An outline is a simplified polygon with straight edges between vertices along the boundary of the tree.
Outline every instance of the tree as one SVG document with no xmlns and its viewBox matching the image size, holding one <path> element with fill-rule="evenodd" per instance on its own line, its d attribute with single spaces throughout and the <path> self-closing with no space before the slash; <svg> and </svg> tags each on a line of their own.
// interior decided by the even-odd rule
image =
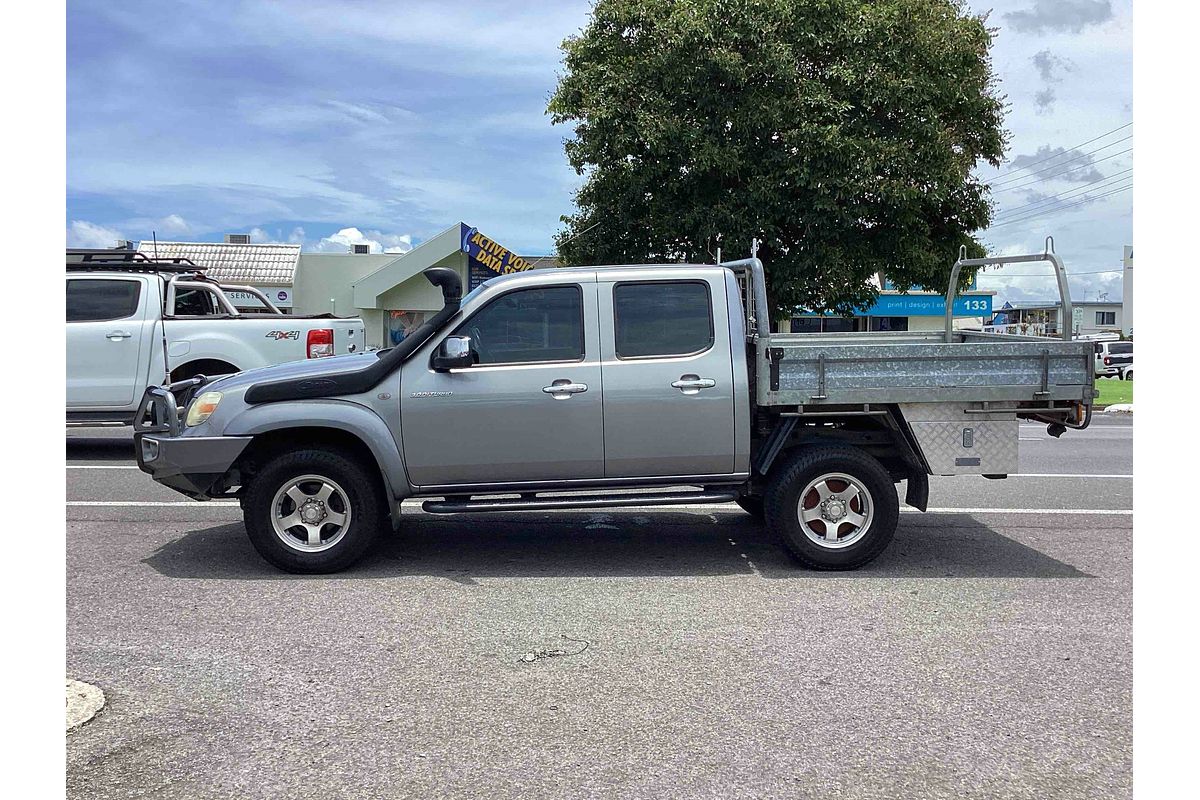
<svg viewBox="0 0 1200 800">
<path fill-rule="evenodd" d="M 899 289 L 944 287 L 962 244 L 972 257 L 985 254 L 972 232 L 987 227 L 991 214 L 989 195 L 970 170 L 981 160 L 998 166 L 1008 137 L 1001 126 L 1005 100 L 998 93 L 989 54 L 993 30 L 955 0 L 597 0 L 589 25 L 563 43 L 565 70 L 548 105 L 553 122 L 574 124 L 574 137 L 564 142 L 568 161 L 586 180 L 576 195 L 577 212 L 566 217 L 556 243 L 565 262 L 578 264 L 711 259 L 720 245 L 726 258 L 744 257 L 751 238 L 760 238 L 772 302 L 785 315 L 797 307 L 846 314 L 872 302 L 878 294 L 868 278 L 883 271 Z"/>
</svg>

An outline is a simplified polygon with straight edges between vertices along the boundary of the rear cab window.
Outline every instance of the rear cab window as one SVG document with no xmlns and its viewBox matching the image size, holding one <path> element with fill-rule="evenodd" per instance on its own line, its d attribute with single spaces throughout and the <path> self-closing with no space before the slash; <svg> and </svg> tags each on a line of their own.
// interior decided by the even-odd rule
<svg viewBox="0 0 1200 800">
<path fill-rule="evenodd" d="M 1119 343 L 1114 343 L 1109 345 L 1109 353 L 1115 355 L 1119 355 L 1132 354 L 1133 350 L 1133 344 L 1130 342 L 1123 342 Z"/>
<path fill-rule="evenodd" d="M 78 278 L 67 280 L 66 293 L 66 322 L 114 321 L 135 316 L 140 302 L 142 282 L 137 280 L 115 279 Z"/>
<path fill-rule="evenodd" d="M 627 359 L 699 355 L 713 346 L 714 328 L 711 295 L 708 284 L 702 280 L 679 281 L 621 282 L 613 287 L 615 351 L 618 358 Z"/>
<path fill-rule="evenodd" d="M 177 288 L 173 310 L 173 316 L 209 316 L 222 315 L 226 313 L 213 291 L 201 288 Z"/>
</svg>

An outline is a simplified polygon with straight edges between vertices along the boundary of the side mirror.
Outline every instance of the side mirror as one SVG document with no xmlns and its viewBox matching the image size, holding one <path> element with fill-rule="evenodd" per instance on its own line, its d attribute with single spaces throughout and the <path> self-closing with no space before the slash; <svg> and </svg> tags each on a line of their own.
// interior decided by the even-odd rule
<svg viewBox="0 0 1200 800">
<path fill-rule="evenodd" d="M 435 371 L 444 372 L 453 369 L 472 366 L 477 360 L 477 354 L 473 347 L 470 337 L 466 336 L 453 335 L 449 336 L 440 343 L 432 358 L 432 367 Z"/>
</svg>

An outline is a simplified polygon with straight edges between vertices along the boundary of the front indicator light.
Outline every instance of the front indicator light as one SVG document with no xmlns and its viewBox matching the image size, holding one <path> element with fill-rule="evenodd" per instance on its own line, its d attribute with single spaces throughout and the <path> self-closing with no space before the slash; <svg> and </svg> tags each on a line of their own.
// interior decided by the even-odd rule
<svg viewBox="0 0 1200 800">
<path fill-rule="evenodd" d="M 190 406 L 187 413 L 185 423 L 189 428 L 202 424 L 214 413 L 222 397 L 222 393 L 215 391 L 201 393 Z"/>
</svg>

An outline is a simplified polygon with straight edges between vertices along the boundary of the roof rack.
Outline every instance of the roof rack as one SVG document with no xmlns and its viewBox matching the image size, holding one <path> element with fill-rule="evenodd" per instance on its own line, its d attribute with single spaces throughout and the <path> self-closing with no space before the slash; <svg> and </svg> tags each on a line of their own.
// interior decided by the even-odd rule
<svg viewBox="0 0 1200 800">
<path fill-rule="evenodd" d="M 142 252 L 130 249 L 66 249 L 66 268 L 70 271 L 123 271 L 145 273 L 203 273 L 203 268 L 195 264 L 191 259 L 183 257 L 165 258 L 153 258 Z"/>
</svg>

